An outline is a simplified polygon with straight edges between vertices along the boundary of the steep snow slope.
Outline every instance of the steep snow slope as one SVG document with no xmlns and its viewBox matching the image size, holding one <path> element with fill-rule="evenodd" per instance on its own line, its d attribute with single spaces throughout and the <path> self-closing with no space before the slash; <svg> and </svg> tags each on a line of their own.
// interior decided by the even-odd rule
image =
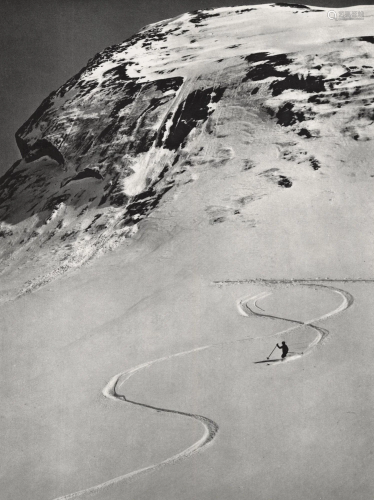
<svg viewBox="0 0 374 500">
<path fill-rule="evenodd" d="M 16 135 L 23 157 L 2 179 L 1 208 L 2 261 L 0 322 L 1 342 L 1 498 L 39 500 L 74 498 L 161 500 L 304 499 L 372 500 L 374 491 L 372 442 L 374 401 L 372 388 L 374 239 L 373 166 L 373 80 L 372 7 L 353 7 L 365 12 L 365 20 L 331 21 L 323 9 L 282 5 L 200 11 L 148 27 L 130 40 L 95 57 L 83 71 L 50 97 Z M 199 421 L 182 415 L 200 416 L 220 428 L 207 449 L 185 460 L 178 460 L 207 438 Z M 264 362 L 278 340 L 286 339 L 294 358 L 269 367 Z M 131 401 L 112 401 L 101 393 L 116 374 L 133 372 L 140 365 L 130 380 L 119 380 L 117 394 Z M 262 316 L 242 316 L 236 306 L 249 296 Z M 312 319 L 325 340 L 315 348 L 316 332 L 305 324 Z M 88 261 L 92 263 L 57 280 L 50 280 Z M 24 291 L 34 291 L 13 301 L 7 300 Z M 136 474 L 149 466 L 155 474 Z M 350 300 L 344 304 L 335 289 Z M 92 256 L 114 249 L 94 261 Z M 120 479 L 135 472 L 132 481 Z"/>
<path fill-rule="evenodd" d="M 140 222 L 167 199 L 180 196 L 188 183 L 190 190 L 198 178 L 225 166 L 232 172 L 231 177 L 242 178 L 245 185 L 234 206 L 220 202 L 221 209 L 207 203 L 202 209 L 210 223 L 241 219 L 242 210 L 255 199 L 294 186 L 299 175 L 302 189 L 308 189 L 309 178 L 318 179 L 322 190 L 327 171 L 336 165 L 343 173 L 345 163 L 356 174 L 371 156 L 373 131 L 374 39 L 371 35 L 371 7 L 354 7 L 365 12 L 366 20 L 334 21 L 327 18 L 327 10 L 299 5 L 276 4 L 251 7 L 224 8 L 194 12 L 148 26 L 122 44 L 110 47 L 94 57 L 81 71 L 48 97 L 15 135 L 22 157 L 1 179 L 0 204 L 3 270 L 12 273 L 18 291 L 3 290 L 3 298 L 37 287 L 69 269 L 88 261 L 95 255 L 118 245 L 141 229 Z M 232 190 L 232 181 L 222 178 L 224 192 Z M 271 154 L 272 147 L 277 148 L 277 157 Z"/>
</svg>

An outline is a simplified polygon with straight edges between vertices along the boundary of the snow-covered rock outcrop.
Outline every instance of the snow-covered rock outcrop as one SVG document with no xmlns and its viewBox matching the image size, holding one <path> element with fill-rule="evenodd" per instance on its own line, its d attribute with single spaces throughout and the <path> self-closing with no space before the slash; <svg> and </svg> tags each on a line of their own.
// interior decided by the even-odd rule
<svg viewBox="0 0 374 500">
<path fill-rule="evenodd" d="M 194 12 L 148 26 L 125 42 L 108 48 L 91 59 L 85 68 L 49 96 L 15 135 L 22 157 L 0 180 L 0 208 L 3 266 L 22 265 L 30 260 L 35 262 L 35 276 L 27 286 L 39 285 L 70 268 L 84 263 L 99 252 L 113 247 L 139 230 L 139 223 L 164 202 L 183 195 L 183 189 L 194 189 L 193 184 L 208 171 L 219 172 L 222 166 L 231 174 L 222 177 L 222 193 L 230 191 L 230 177 L 243 176 L 242 189 L 236 200 L 218 208 L 208 200 L 209 189 L 218 190 L 217 186 L 206 185 L 207 200 L 204 213 L 208 224 L 237 220 L 250 225 L 254 220 L 245 216 L 245 207 L 254 200 L 280 190 L 292 190 L 298 178 L 307 187 L 308 175 L 324 175 L 325 169 L 359 148 L 367 148 L 374 135 L 374 38 L 367 20 L 334 21 L 327 17 L 327 10 L 300 5 L 274 4 L 261 6 L 223 8 Z M 270 145 L 277 149 L 277 157 L 272 156 Z M 365 16 L 373 10 L 365 7 Z"/>
</svg>

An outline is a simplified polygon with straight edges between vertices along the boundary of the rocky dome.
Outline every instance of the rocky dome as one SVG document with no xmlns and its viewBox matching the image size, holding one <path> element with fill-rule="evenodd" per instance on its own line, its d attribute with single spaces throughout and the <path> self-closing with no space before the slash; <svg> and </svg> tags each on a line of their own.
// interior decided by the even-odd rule
<svg viewBox="0 0 374 500">
<path fill-rule="evenodd" d="M 143 228 L 140 222 L 164 204 L 174 218 L 190 190 L 199 189 L 203 199 L 198 218 L 202 224 L 232 223 L 247 227 L 255 225 L 251 205 L 256 200 L 300 190 L 299 195 L 306 196 L 311 182 L 323 188 L 327 172 L 334 168 L 345 169 L 352 158 L 364 164 L 371 155 L 374 126 L 374 39 L 369 22 L 357 20 L 330 20 L 326 9 L 280 3 L 260 6 L 223 8 L 193 12 L 147 26 L 127 41 L 108 48 L 91 59 L 85 68 L 46 98 L 36 111 L 16 133 L 16 139 L 22 156 L 0 180 L 0 205 L 3 269 L 34 262 L 34 272 L 22 291 L 37 287 L 69 269 L 88 261 L 95 255 L 123 242 Z M 193 207 L 185 209 L 194 225 Z M 372 7 L 365 7 L 365 16 L 370 14 Z"/>
</svg>

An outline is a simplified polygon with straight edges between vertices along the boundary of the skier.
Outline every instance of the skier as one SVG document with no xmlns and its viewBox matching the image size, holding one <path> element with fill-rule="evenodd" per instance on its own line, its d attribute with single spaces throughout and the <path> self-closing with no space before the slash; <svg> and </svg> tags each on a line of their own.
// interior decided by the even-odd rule
<svg viewBox="0 0 374 500">
<path fill-rule="evenodd" d="M 288 346 L 286 345 L 285 341 L 283 341 L 281 346 L 280 347 L 277 342 L 276 346 L 283 351 L 281 356 L 283 362 L 284 358 L 285 359 L 289 350 Z"/>
</svg>

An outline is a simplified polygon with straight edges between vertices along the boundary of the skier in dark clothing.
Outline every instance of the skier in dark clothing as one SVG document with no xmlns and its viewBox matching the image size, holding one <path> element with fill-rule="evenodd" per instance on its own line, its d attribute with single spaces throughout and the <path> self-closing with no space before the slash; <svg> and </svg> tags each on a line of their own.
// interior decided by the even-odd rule
<svg viewBox="0 0 374 500">
<path fill-rule="evenodd" d="M 289 350 L 288 346 L 286 345 L 285 341 L 283 341 L 281 346 L 280 346 L 277 344 L 276 344 L 278 348 L 282 350 L 282 353 L 281 357 L 283 361 L 285 359 Z"/>
</svg>

